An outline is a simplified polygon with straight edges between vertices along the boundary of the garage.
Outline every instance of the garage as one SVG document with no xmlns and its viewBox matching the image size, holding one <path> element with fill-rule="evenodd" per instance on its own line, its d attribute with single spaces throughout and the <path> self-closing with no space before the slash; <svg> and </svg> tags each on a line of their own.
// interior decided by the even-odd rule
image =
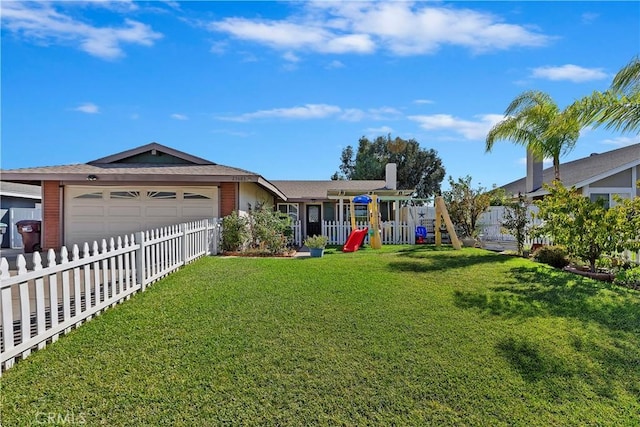
<svg viewBox="0 0 640 427">
<path fill-rule="evenodd" d="M 100 241 L 105 238 L 121 236 L 145 230 L 218 216 L 218 186 L 187 187 L 183 186 L 128 186 L 114 187 L 74 186 L 65 186 L 64 240 L 69 248 L 74 244 L 82 245 L 86 242 Z"/>
</svg>

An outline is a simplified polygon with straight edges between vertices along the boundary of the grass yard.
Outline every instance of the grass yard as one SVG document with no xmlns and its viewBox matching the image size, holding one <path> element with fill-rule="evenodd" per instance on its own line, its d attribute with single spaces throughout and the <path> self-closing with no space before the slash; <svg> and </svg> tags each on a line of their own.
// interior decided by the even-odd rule
<svg viewBox="0 0 640 427">
<path fill-rule="evenodd" d="M 208 257 L 188 266 L 16 365 L 3 374 L 1 396 L 2 426 L 74 422 L 89 425 L 128 426 L 303 425 L 640 426 L 640 292 L 582 278 L 522 259 L 470 248 L 457 251 L 446 248 L 396 246 L 347 254 L 330 248 L 323 258 L 287 259 Z"/>
</svg>

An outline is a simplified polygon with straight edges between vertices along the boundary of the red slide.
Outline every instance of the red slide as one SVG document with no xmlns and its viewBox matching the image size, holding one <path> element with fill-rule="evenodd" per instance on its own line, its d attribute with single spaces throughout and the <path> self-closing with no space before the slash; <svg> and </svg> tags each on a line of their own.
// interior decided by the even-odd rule
<svg viewBox="0 0 640 427">
<path fill-rule="evenodd" d="M 358 229 L 351 232 L 346 242 L 343 247 L 342 252 L 353 252 L 357 251 L 364 241 L 366 237 L 368 232 L 368 227 L 363 229 Z"/>
</svg>

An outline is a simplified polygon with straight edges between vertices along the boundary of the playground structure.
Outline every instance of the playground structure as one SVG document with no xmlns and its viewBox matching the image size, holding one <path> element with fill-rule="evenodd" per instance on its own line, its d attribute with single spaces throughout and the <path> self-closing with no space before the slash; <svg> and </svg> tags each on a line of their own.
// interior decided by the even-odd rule
<svg viewBox="0 0 640 427">
<path fill-rule="evenodd" d="M 358 250 L 362 246 L 367 235 L 369 236 L 369 243 L 372 249 L 379 249 L 382 247 L 381 228 L 381 222 L 377 195 L 361 195 L 350 198 L 350 210 L 351 232 L 346 242 L 343 247 L 343 252 L 353 252 Z M 355 204 L 366 204 L 369 226 L 362 229 L 357 228 L 355 212 Z"/>
<path fill-rule="evenodd" d="M 369 237 L 369 243 L 372 249 L 379 249 L 382 247 L 381 226 L 381 220 L 378 205 L 379 200 L 376 195 L 363 195 L 350 198 L 350 209 L 351 231 L 343 247 L 343 252 L 352 252 L 357 251 L 363 244 L 368 234 Z M 434 240 L 436 247 L 440 247 L 442 243 L 442 227 L 443 223 L 454 249 L 459 250 L 462 246 L 461 242 L 458 238 L 444 201 L 441 196 L 437 196 L 435 200 L 435 209 Z M 368 227 L 357 229 L 355 204 L 366 204 L 367 208 Z M 425 243 L 427 235 L 426 227 L 422 226 L 418 226 L 415 231 L 416 233 L 416 243 Z"/>
<path fill-rule="evenodd" d="M 436 215 L 435 230 L 435 244 L 437 248 L 441 246 L 441 223 L 443 219 L 447 230 L 450 237 L 453 248 L 457 250 L 461 249 L 462 244 L 458 238 L 453 224 L 448 213 L 445 202 L 441 196 L 437 196 L 435 200 Z"/>
<path fill-rule="evenodd" d="M 434 242 L 437 247 L 441 246 L 443 229 L 442 226 L 443 221 L 452 245 L 456 249 L 461 249 L 461 243 L 457 236 L 456 232 L 443 199 L 441 196 L 437 196 L 435 200 L 435 217 L 433 231 Z M 421 224 L 422 225 L 417 226 L 415 232 L 415 240 L 416 244 L 422 244 L 427 243 L 427 238 L 428 232 L 427 227 Z"/>
</svg>

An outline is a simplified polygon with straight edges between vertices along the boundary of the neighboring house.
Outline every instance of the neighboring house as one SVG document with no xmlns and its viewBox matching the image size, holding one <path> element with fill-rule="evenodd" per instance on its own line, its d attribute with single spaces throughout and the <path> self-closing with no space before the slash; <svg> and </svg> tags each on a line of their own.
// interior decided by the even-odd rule
<svg viewBox="0 0 640 427">
<path fill-rule="evenodd" d="M 396 190 L 396 176 L 395 165 L 388 165 L 386 181 L 268 181 L 257 173 L 222 165 L 155 143 L 146 145 L 82 164 L 27 168 L 1 171 L 3 180 L 15 182 L 29 182 L 42 186 L 42 248 L 48 249 L 101 240 L 106 237 L 121 236 L 139 231 L 205 218 L 225 217 L 233 211 L 246 212 L 260 203 L 267 203 L 301 221 L 302 235 L 320 234 L 322 221 L 349 221 L 349 203 L 351 195 L 376 194 L 380 200 L 383 220 L 400 218 L 400 202 L 411 199 L 412 190 Z"/>
<path fill-rule="evenodd" d="M 15 226 L 16 222 L 23 219 L 39 219 L 41 198 L 41 187 L 38 185 L 32 185 L 21 183 L 6 182 L 2 181 L 0 184 L 0 223 L 6 225 L 5 232 L 1 236 L 1 248 L 10 248 L 12 240 L 21 242 L 21 238 Z"/>
<path fill-rule="evenodd" d="M 594 153 L 587 157 L 569 162 L 560 164 L 560 176 L 562 183 L 565 187 L 576 187 L 584 196 L 589 197 L 593 200 L 604 198 L 609 206 L 613 206 L 615 202 L 613 196 L 616 194 L 624 198 L 629 198 L 640 196 L 640 189 L 636 186 L 640 176 L 640 143 L 601 153 Z M 516 195 L 520 192 L 532 198 L 540 198 L 549 193 L 542 184 L 551 184 L 554 178 L 553 166 L 543 170 L 542 162 L 532 162 L 532 155 L 527 155 L 527 176 L 502 186 L 507 195 Z"/>
<path fill-rule="evenodd" d="M 246 211 L 249 205 L 265 202 L 275 203 L 276 198 L 286 199 L 284 194 L 259 174 L 236 168 L 220 165 L 156 143 L 146 145 L 83 164 L 28 168 L 1 171 L 3 180 L 38 183 L 42 188 L 43 223 L 42 228 L 42 249 L 58 248 L 131 233 L 198 219 L 226 216 L 235 210 Z"/>
<path fill-rule="evenodd" d="M 386 168 L 386 180 L 331 180 L 321 181 L 287 180 L 275 180 L 271 182 L 286 195 L 286 199 L 277 199 L 277 209 L 281 212 L 288 214 L 295 220 L 300 220 L 303 235 L 322 234 L 322 222 L 337 222 L 341 224 L 346 221 L 350 221 L 350 205 L 351 197 L 364 194 L 371 195 L 376 195 L 380 203 L 379 210 L 383 221 L 391 221 L 401 218 L 401 202 L 410 200 L 415 190 L 396 190 L 397 173 L 395 164 L 388 164 Z M 368 208 L 364 205 L 355 205 L 354 210 L 357 218 L 366 218 Z"/>
</svg>

